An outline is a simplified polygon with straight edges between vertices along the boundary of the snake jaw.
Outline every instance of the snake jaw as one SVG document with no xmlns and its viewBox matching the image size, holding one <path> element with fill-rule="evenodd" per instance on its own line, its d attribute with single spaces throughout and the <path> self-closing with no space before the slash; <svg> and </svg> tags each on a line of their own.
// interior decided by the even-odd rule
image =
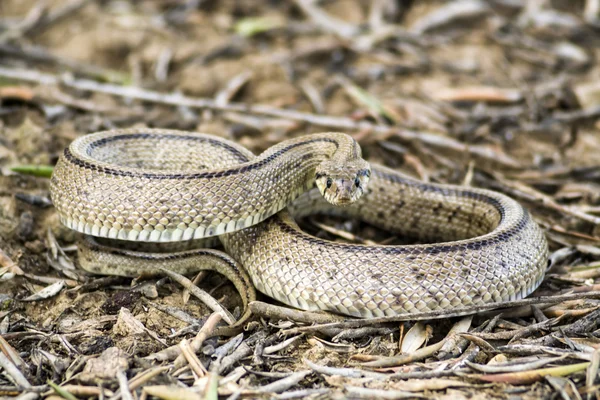
<svg viewBox="0 0 600 400">
<path fill-rule="evenodd" d="M 315 182 L 321 194 L 330 204 L 338 206 L 343 206 L 351 204 L 357 201 L 363 194 L 370 178 L 370 165 L 365 161 L 361 159 L 357 159 L 342 166 L 329 162 L 324 162 L 319 165 L 315 174 Z"/>
</svg>

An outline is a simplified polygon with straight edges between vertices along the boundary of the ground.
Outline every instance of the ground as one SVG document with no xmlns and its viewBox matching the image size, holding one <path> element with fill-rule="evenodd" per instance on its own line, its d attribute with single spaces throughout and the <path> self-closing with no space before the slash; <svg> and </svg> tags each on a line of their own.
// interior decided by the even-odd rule
<svg viewBox="0 0 600 400">
<path fill-rule="evenodd" d="M 229 395 L 259 398 L 278 392 L 282 398 L 399 398 L 403 397 L 466 398 L 598 398 L 598 278 L 600 230 L 598 173 L 600 98 L 598 55 L 598 1 L 385 1 L 178 1 L 6 0 L 0 3 L 0 247 L 1 349 L 0 393 L 12 396 L 25 389 L 28 396 L 68 395 L 47 385 L 51 382 L 80 397 L 98 396 L 101 389 L 140 391 L 140 373 L 148 394 L 159 397 Z M 97 278 L 77 269 L 76 235 L 61 225 L 50 200 L 46 166 L 53 166 L 65 147 L 78 136 L 115 127 L 153 127 L 206 132 L 236 141 L 257 153 L 287 138 L 320 131 L 346 131 L 360 143 L 366 158 L 427 181 L 468 185 L 502 191 L 524 204 L 544 230 L 551 249 L 551 266 L 534 297 L 553 296 L 552 304 L 536 301 L 507 309 L 500 317 L 484 312 L 467 321 L 456 318 L 418 322 L 362 323 L 301 331 L 314 316 L 268 317 L 266 312 L 248 324 L 242 339 L 206 338 L 197 354 L 203 366 L 173 361 L 173 357 L 156 359 L 155 353 L 193 337 L 202 328 L 210 336 L 215 321 L 208 308 L 170 279 Z M 301 226 L 313 234 L 335 240 L 372 240 L 388 244 L 391 235 L 356 221 L 305 219 Z M 230 310 L 239 312 L 240 300 L 232 286 L 218 275 L 210 273 L 198 283 Z M 386 367 L 368 367 L 368 361 L 387 362 Z M 469 334 L 450 336 L 451 326 Z M 445 339 L 445 348 L 431 348 Z M 263 295 L 259 301 L 277 304 Z"/>
</svg>

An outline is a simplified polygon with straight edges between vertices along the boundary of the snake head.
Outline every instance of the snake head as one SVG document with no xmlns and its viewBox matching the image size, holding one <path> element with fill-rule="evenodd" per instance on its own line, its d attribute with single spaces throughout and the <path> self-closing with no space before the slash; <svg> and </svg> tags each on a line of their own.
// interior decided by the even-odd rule
<svg viewBox="0 0 600 400">
<path fill-rule="evenodd" d="M 324 198 L 330 203 L 337 206 L 350 204 L 356 201 L 361 197 L 365 190 L 370 177 L 371 171 L 369 163 L 362 159 L 356 159 L 345 163 L 341 165 L 330 160 L 322 162 L 317 168 L 315 174 L 315 181 L 318 188 Z"/>
</svg>

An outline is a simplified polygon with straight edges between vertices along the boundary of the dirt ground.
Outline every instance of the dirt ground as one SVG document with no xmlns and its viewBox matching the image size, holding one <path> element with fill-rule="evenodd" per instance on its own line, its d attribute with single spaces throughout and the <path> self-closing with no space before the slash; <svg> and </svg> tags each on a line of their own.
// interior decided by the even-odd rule
<svg viewBox="0 0 600 400">
<path fill-rule="evenodd" d="M 164 398 L 400 398 L 599 399 L 600 319 L 600 165 L 600 86 L 599 82 L 600 6 L 599 1 L 529 0 L 457 1 L 327 0 L 323 1 L 191 0 L 4 0 L 0 2 L 0 344 L 0 395 L 30 398 L 59 396 L 129 398 L 149 395 Z M 153 127 L 206 132 L 236 141 L 257 153 L 287 138 L 320 131 L 344 131 L 358 140 L 368 160 L 392 167 L 423 180 L 483 187 L 503 192 L 525 205 L 546 233 L 551 248 L 551 266 L 541 287 L 532 295 L 554 297 L 505 309 L 502 314 L 482 313 L 471 319 L 452 318 L 418 322 L 368 322 L 303 330 L 307 321 L 259 312 L 241 336 L 204 338 L 195 356 L 190 349 L 184 361 L 156 355 L 169 346 L 189 344 L 198 333 L 211 332 L 214 319 L 209 308 L 168 278 L 138 279 L 93 276 L 77 269 L 76 234 L 60 225 L 49 196 L 48 166 L 54 165 L 65 147 L 80 135 L 121 127 Z M 400 239 L 358 221 L 306 219 L 300 225 L 314 235 L 335 240 L 372 240 L 385 244 Z M 242 302 L 232 285 L 217 274 L 210 274 L 197 283 L 236 314 Z M 368 361 L 386 361 L 385 367 L 368 367 Z M 282 306 L 264 295 L 259 301 Z M 322 322 L 339 320 L 326 316 Z"/>
</svg>

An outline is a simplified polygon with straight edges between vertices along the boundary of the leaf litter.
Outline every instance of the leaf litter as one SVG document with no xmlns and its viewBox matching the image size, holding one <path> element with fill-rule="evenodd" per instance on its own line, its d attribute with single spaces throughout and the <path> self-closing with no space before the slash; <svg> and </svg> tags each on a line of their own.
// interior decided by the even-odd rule
<svg viewBox="0 0 600 400">
<path fill-rule="evenodd" d="M 276 3 L 223 1 L 119 2 L 7 0 L 0 7 L 0 392 L 3 396 L 130 398 L 149 395 L 164 398 L 470 398 L 480 396 L 499 398 L 595 398 L 599 396 L 600 332 L 600 169 L 598 165 L 600 116 L 595 49 L 600 5 L 594 0 L 578 2 L 444 1 L 419 2 L 297 1 Z M 75 235 L 60 225 L 49 202 L 47 177 L 60 152 L 77 136 L 107 128 L 146 126 L 202 131 L 234 139 L 256 152 L 295 134 L 342 129 L 357 138 L 368 158 L 425 180 L 483 187 L 504 192 L 524 204 L 546 232 L 552 252 L 545 282 L 528 300 L 505 303 L 500 311 L 483 307 L 474 316 L 429 316 L 348 321 L 339 316 L 291 310 L 263 297 L 249 306 L 254 315 L 242 332 L 229 330 L 221 319 L 233 319 L 240 302 L 234 289 L 215 273 L 193 280 L 213 302 L 214 313 L 199 300 L 190 297 L 170 279 L 135 280 L 93 277 L 76 269 Z M 371 243 L 402 243 L 406 241 L 358 221 L 308 219 L 299 223 L 309 233 L 334 240 Z"/>
</svg>

